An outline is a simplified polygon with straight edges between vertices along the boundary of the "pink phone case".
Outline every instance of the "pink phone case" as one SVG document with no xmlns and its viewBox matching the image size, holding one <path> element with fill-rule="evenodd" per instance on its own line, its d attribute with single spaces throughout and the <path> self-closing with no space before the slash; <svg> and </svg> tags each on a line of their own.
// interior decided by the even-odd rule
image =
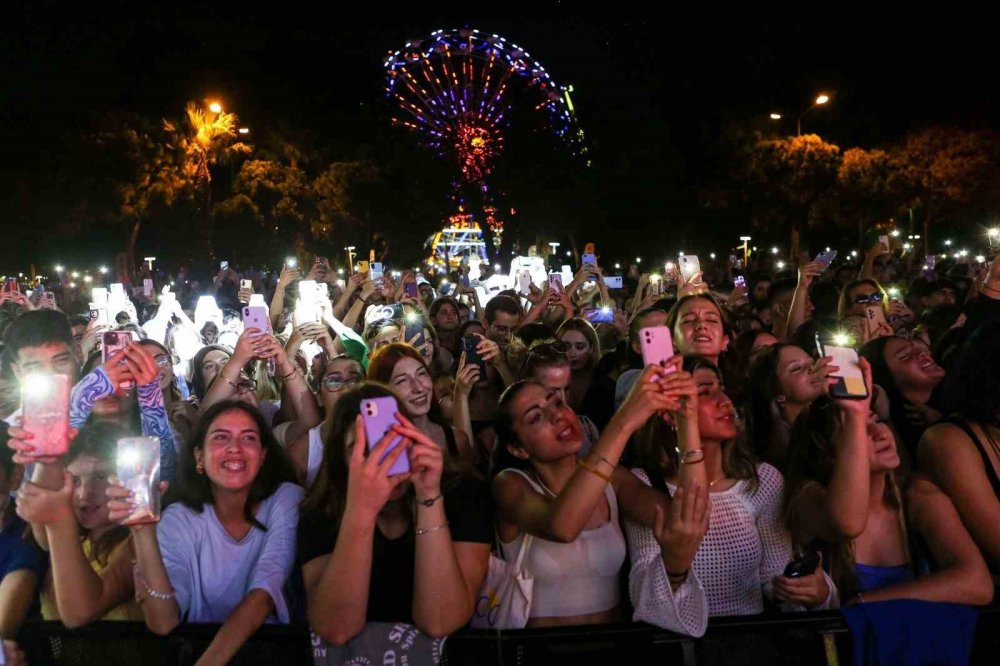
<svg viewBox="0 0 1000 666">
<path fill-rule="evenodd" d="M 120 438 L 117 443 L 116 470 L 120 485 L 133 492 L 134 510 L 122 524 L 127 525 L 154 523 L 159 520 L 161 511 L 161 499 L 159 487 L 160 479 L 160 441 L 158 437 L 146 436 Z"/>
<path fill-rule="evenodd" d="M 68 375 L 41 375 L 26 377 L 22 382 L 21 392 L 22 408 L 22 428 L 35 436 L 31 441 L 36 456 L 60 456 L 67 453 L 69 440 L 69 408 L 71 381 Z"/>
<path fill-rule="evenodd" d="M 667 326 L 646 327 L 640 330 L 640 342 L 645 366 L 656 365 L 666 368 L 666 362 L 674 356 L 671 331 Z M 666 369 L 671 373 L 675 370 L 674 365 Z"/>
<path fill-rule="evenodd" d="M 256 328 L 262 332 L 259 336 L 270 332 L 271 328 L 267 308 L 260 306 L 245 306 L 243 309 L 243 322 L 245 328 Z"/>
<path fill-rule="evenodd" d="M 106 364 L 108 360 L 126 348 L 132 341 L 132 337 L 128 331 L 108 331 L 102 334 L 102 363 Z M 127 380 L 120 383 L 120 387 L 129 389 L 133 388 L 136 383 L 132 380 Z M 124 362 L 123 358 L 119 360 L 119 365 Z"/>
<path fill-rule="evenodd" d="M 368 451 L 371 451 L 397 421 L 396 416 L 398 409 L 395 397 L 380 397 L 362 400 L 360 408 L 365 427 Z M 388 475 L 393 476 L 410 472 L 410 466 L 408 456 L 403 452 L 390 469 Z M 402 437 L 397 437 L 387 449 L 383 458 L 396 448 L 401 443 Z"/>
<path fill-rule="evenodd" d="M 865 308 L 869 339 L 872 338 L 879 329 L 882 324 L 887 324 L 887 322 L 884 311 L 880 305 L 868 306 Z"/>
</svg>

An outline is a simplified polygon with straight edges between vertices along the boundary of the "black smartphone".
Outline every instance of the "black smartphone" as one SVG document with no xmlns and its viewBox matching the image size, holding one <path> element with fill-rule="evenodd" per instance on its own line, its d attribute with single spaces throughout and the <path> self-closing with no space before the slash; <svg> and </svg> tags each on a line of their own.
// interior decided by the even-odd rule
<svg viewBox="0 0 1000 666">
<path fill-rule="evenodd" d="M 419 314 L 411 312 L 405 315 L 404 320 L 405 324 L 404 329 L 404 342 L 411 344 L 417 348 L 422 347 L 425 343 L 424 322 L 423 317 Z"/>
<path fill-rule="evenodd" d="M 789 578 L 796 578 L 806 576 L 812 574 L 815 570 L 820 560 L 819 551 L 812 551 L 789 562 L 784 571 L 783 576 Z"/>
<path fill-rule="evenodd" d="M 478 352 L 477 347 L 481 340 L 478 336 L 471 335 L 462 337 L 462 350 L 466 355 L 466 364 L 476 364 L 480 368 L 481 377 L 486 377 L 486 363 Z"/>
</svg>

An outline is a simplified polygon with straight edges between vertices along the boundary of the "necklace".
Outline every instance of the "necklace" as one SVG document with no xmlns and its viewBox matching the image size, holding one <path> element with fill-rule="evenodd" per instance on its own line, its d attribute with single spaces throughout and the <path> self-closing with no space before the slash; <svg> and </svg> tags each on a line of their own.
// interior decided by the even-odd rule
<svg viewBox="0 0 1000 666">
<path fill-rule="evenodd" d="M 708 483 L 708 488 L 710 489 L 718 482 L 726 480 L 727 477 L 724 475 Z"/>
</svg>

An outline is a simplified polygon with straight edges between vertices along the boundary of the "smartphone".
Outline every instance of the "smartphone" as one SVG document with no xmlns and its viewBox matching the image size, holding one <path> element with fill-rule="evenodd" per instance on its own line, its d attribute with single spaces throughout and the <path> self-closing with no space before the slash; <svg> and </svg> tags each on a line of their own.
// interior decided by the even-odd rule
<svg viewBox="0 0 1000 666">
<path fill-rule="evenodd" d="M 924 263 L 927 270 L 932 271 L 936 268 L 936 255 L 926 255 L 924 259 Z"/>
<path fill-rule="evenodd" d="M 407 296 L 414 299 L 419 299 L 419 293 L 417 284 L 414 282 L 406 282 L 403 284 L 404 294 Z"/>
<path fill-rule="evenodd" d="M 8 293 L 20 293 L 18 278 L 14 277 L 9 277 L 4 281 L 3 292 Z"/>
<path fill-rule="evenodd" d="M 875 338 L 880 328 L 887 323 L 885 313 L 881 305 L 876 305 L 872 306 L 865 306 L 868 337 L 869 340 Z"/>
<path fill-rule="evenodd" d="M 383 270 L 383 266 L 381 262 L 372 262 L 370 265 L 371 280 L 378 286 L 382 286 L 384 273 Z"/>
<path fill-rule="evenodd" d="M 369 262 L 363 260 L 358 262 L 358 268 L 357 272 L 360 273 L 365 274 L 369 273 Z"/>
<path fill-rule="evenodd" d="M 295 269 L 297 266 L 297 257 L 287 257 L 285 261 L 285 266 L 289 269 Z"/>
<path fill-rule="evenodd" d="M 655 276 L 655 280 L 652 275 L 649 280 L 648 289 L 649 289 L 648 293 L 651 295 L 661 295 L 663 292 L 663 280 L 659 276 Z"/>
<path fill-rule="evenodd" d="M 640 342 L 644 366 L 657 365 L 666 368 L 666 362 L 675 355 L 670 328 L 666 326 L 645 327 L 640 330 Z M 670 366 L 668 372 L 674 371 L 674 366 Z"/>
<path fill-rule="evenodd" d="M 526 295 L 531 294 L 530 289 L 532 282 L 530 270 L 525 268 L 519 269 L 518 278 L 519 290 L 521 294 Z"/>
<path fill-rule="evenodd" d="M 586 314 L 586 319 L 593 324 L 606 323 L 614 323 L 614 311 L 609 307 L 604 306 L 594 309 Z"/>
<path fill-rule="evenodd" d="M 47 291 L 41 293 L 39 303 L 39 307 L 45 309 L 56 309 L 56 304 L 55 297 L 54 293 Z"/>
<path fill-rule="evenodd" d="M 859 363 L 859 358 L 856 351 L 848 347 L 827 346 L 822 344 L 817 334 L 817 346 L 821 357 L 827 356 L 832 357 L 832 365 L 839 366 L 839 371 L 831 376 L 837 382 L 831 385 L 830 392 L 831 397 L 845 399 L 862 399 L 868 397 L 868 390 Z"/>
<path fill-rule="evenodd" d="M 604 278 L 605 286 L 609 289 L 623 289 L 623 280 L 622 276 L 610 276 Z"/>
<path fill-rule="evenodd" d="M 806 576 L 812 574 L 816 569 L 820 561 L 819 551 L 812 551 L 804 555 L 789 562 L 782 575 L 787 578 L 796 578 Z"/>
<path fill-rule="evenodd" d="M 240 284 L 240 289 L 248 291 L 252 291 L 253 287 L 253 281 L 250 279 L 241 279 Z"/>
<path fill-rule="evenodd" d="M 227 270 L 229 267 L 229 262 L 227 261 L 220 261 L 220 270 Z"/>
<path fill-rule="evenodd" d="M 362 400 L 360 408 L 365 429 L 368 451 L 372 450 L 390 430 L 392 425 L 397 422 L 398 407 L 395 398 L 389 396 Z M 388 475 L 393 476 L 410 472 L 409 457 L 403 452 L 390 469 Z M 384 455 L 388 455 L 392 451 L 402 442 L 402 437 L 397 436 L 386 450 Z"/>
<path fill-rule="evenodd" d="M 424 321 L 422 315 L 415 313 L 411 313 L 404 316 L 404 342 L 409 343 L 418 348 L 422 347 L 425 343 Z"/>
<path fill-rule="evenodd" d="M 161 500 L 159 488 L 160 478 L 160 441 L 158 437 L 148 436 L 122 438 L 118 440 L 116 454 L 116 472 L 120 485 L 132 492 L 133 512 L 122 522 L 124 526 L 159 522 L 161 510 Z"/>
<path fill-rule="evenodd" d="M 21 386 L 22 427 L 35 436 L 32 440 L 36 456 L 60 456 L 67 453 L 69 445 L 69 406 L 71 383 L 69 375 L 32 374 L 25 377 Z"/>
<path fill-rule="evenodd" d="M 822 252 L 816 255 L 814 262 L 820 262 L 824 264 L 824 270 L 829 267 L 837 255 L 837 250 L 831 250 L 828 252 Z"/>
<path fill-rule="evenodd" d="M 143 293 L 146 298 L 152 298 L 154 291 L 154 284 L 152 279 L 146 278 L 143 281 Z"/>
<path fill-rule="evenodd" d="M 582 263 L 585 265 L 591 265 L 597 267 L 598 265 L 596 255 L 592 253 L 584 253 L 582 256 Z"/>
<path fill-rule="evenodd" d="M 242 311 L 242 316 L 244 328 L 257 328 L 261 333 L 254 337 L 257 337 L 270 332 L 271 329 L 268 311 L 267 307 L 255 306 L 245 306 Z"/>
<path fill-rule="evenodd" d="M 746 281 L 744 275 L 736 275 L 733 279 L 734 287 L 738 289 L 746 289 Z"/>
<path fill-rule="evenodd" d="M 553 290 L 557 293 L 562 293 L 563 289 L 562 278 L 561 274 L 557 273 L 552 273 L 548 275 L 548 282 L 549 288 Z"/>
<path fill-rule="evenodd" d="M 888 235 L 880 235 L 878 238 L 881 245 L 883 249 L 886 253 L 890 252 L 890 248 L 889 237 Z"/>
<path fill-rule="evenodd" d="M 690 280 L 696 273 L 701 272 L 700 261 L 697 255 L 684 255 L 679 258 L 680 271 L 685 280 L 685 281 Z"/>
<path fill-rule="evenodd" d="M 481 340 L 478 336 L 471 335 L 462 337 L 462 351 L 464 351 L 466 356 L 466 364 L 474 364 L 479 367 L 481 380 L 486 376 L 486 363 L 479 354 L 477 347 Z"/>
<path fill-rule="evenodd" d="M 132 341 L 132 337 L 128 331 L 107 331 L 102 334 L 102 363 L 107 363 L 108 360 L 126 348 Z M 128 380 L 120 383 L 121 388 L 132 389 L 135 385 L 134 380 Z M 123 363 L 123 360 L 119 359 L 119 364 Z"/>
</svg>

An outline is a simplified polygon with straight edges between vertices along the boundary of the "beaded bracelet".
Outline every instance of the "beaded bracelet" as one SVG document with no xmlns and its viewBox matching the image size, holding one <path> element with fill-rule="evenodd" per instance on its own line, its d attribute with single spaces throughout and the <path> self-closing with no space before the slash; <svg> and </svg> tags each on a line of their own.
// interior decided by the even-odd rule
<svg viewBox="0 0 1000 666">
<path fill-rule="evenodd" d="M 133 571 L 134 579 L 141 583 L 147 595 L 155 599 L 164 600 L 169 600 L 175 597 L 176 592 L 172 587 L 170 593 L 164 593 L 153 590 L 149 585 L 142 573 L 137 561 L 133 561 Z M 138 590 L 137 592 L 137 601 L 142 602 L 138 597 Z"/>
</svg>

